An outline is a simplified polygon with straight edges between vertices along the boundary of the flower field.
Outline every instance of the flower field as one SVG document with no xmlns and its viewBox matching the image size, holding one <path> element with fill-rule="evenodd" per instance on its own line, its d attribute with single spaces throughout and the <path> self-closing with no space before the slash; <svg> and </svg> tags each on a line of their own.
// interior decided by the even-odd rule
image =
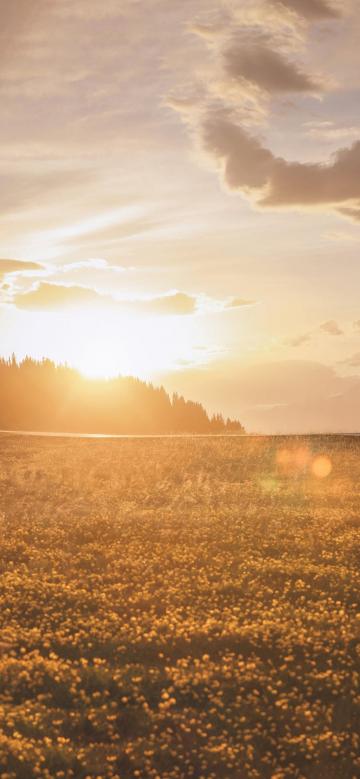
<svg viewBox="0 0 360 779">
<path fill-rule="evenodd" d="M 210 438 L 80 439 L 1 435 L 0 442 L 0 774 L 3 779 L 63 778 L 140 779 L 355 779 L 360 776 L 360 437 L 264 438 L 218 437 Z"/>
</svg>

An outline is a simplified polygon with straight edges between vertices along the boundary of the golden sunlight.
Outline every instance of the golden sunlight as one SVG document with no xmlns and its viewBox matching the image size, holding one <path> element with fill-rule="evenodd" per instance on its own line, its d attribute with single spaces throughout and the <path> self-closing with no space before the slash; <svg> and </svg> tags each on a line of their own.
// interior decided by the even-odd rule
<svg viewBox="0 0 360 779">
<path fill-rule="evenodd" d="M 106 339 L 102 338 L 97 338 L 90 343 L 84 350 L 82 354 L 76 361 L 76 366 L 84 376 L 91 379 L 110 378 L 116 374 L 116 365 L 120 363 L 120 371 L 124 372 L 121 368 L 124 363 L 120 355 L 116 354 L 116 348 L 115 344 L 110 342 Z"/>
<path fill-rule="evenodd" d="M 146 316 L 135 314 L 116 314 L 108 312 L 85 311 L 69 312 L 68 319 L 72 324 L 64 335 L 68 349 L 71 353 L 71 362 L 81 373 L 89 378 L 110 378 L 119 374 L 136 376 L 142 379 L 150 379 L 154 373 L 176 369 L 178 364 L 195 364 L 205 356 L 194 349 L 195 336 L 194 329 L 190 322 L 179 321 L 179 317 L 166 316 L 162 317 Z M 75 330 L 78 334 L 77 343 L 81 343 L 81 349 L 72 343 L 72 335 Z"/>
<path fill-rule="evenodd" d="M 0 779 L 196 779 L 360 779 L 360 599 L 360 317 L 359 294 L 360 198 L 360 0 L 1 0 L 1 115 L 0 358 Z"/>
</svg>

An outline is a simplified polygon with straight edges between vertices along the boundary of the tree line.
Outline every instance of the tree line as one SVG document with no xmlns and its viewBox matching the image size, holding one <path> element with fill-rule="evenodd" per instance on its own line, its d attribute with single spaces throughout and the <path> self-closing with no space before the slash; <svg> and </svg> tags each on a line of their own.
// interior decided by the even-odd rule
<svg viewBox="0 0 360 779">
<path fill-rule="evenodd" d="M 114 434 L 239 433 L 245 430 L 239 421 L 229 419 L 225 420 L 221 414 L 209 415 L 200 403 L 187 400 L 175 393 L 170 397 L 163 387 L 158 387 L 133 377 L 120 377 L 90 381 L 68 365 L 57 365 L 49 359 L 38 361 L 27 357 L 19 363 L 14 356 L 10 360 L 0 359 L 0 429 L 25 431 Z"/>
</svg>

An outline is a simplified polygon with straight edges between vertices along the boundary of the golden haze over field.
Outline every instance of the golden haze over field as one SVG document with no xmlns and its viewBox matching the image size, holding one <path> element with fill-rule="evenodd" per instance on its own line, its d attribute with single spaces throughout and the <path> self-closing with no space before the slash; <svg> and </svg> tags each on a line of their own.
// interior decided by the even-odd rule
<svg viewBox="0 0 360 779">
<path fill-rule="evenodd" d="M 273 438 L 162 438 L 105 440 L 1 436 L 0 509 L 2 532 L 1 552 L 0 771 L 4 779 L 103 778 L 226 779 L 355 779 L 359 773 L 360 689 L 359 511 L 360 439 L 353 437 Z"/>
<path fill-rule="evenodd" d="M 357 779 L 360 775 L 360 596 L 360 448 L 360 21 L 358 0 L 0 0 L 1 114 L 0 357 L 0 779 Z"/>
</svg>

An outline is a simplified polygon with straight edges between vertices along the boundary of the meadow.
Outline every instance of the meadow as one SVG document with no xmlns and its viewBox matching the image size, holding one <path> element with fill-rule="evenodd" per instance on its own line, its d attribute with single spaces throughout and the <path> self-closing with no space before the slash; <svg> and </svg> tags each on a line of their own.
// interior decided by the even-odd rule
<svg viewBox="0 0 360 779">
<path fill-rule="evenodd" d="M 119 779 L 356 779 L 360 774 L 360 572 L 360 437 L 257 438 L 235 437 L 122 439 L 118 440 L 23 437 L 2 434 L 0 438 L 0 774 L 3 779 L 64 778 Z"/>
</svg>

